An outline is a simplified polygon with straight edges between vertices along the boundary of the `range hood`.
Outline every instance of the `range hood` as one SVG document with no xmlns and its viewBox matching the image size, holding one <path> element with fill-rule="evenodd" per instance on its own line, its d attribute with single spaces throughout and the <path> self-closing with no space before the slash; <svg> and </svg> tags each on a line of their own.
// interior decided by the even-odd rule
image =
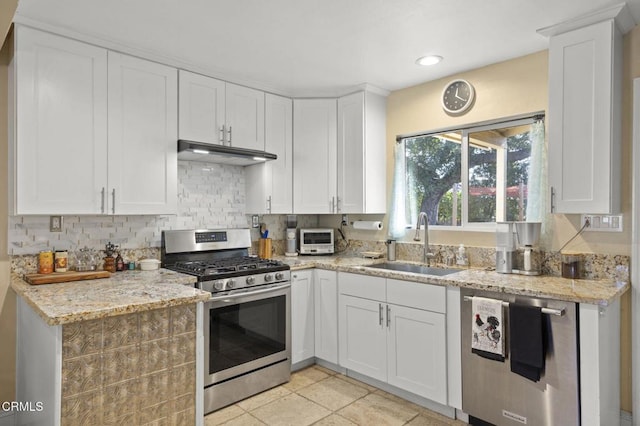
<svg viewBox="0 0 640 426">
<path fill-rule="evenodd" d="M 277 159 L 277 155 L 263 151 L 242 148 L 180 139 L 178 142 L 178 159 L 235 165 L 242 166 L 246 166 L 258 164 L 269 160 L 273 160 Z"/>
</svg>

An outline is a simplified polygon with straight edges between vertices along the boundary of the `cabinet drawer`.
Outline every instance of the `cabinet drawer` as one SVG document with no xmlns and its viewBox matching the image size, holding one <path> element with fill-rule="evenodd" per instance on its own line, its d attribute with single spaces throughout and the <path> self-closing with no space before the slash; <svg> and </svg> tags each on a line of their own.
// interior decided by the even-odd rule
<svg viewBox="0 0 640 426">
<path fill-rule="evenodd" d="M 381 301 L 386 301 L 386 279 L 384 278 L 341 272 L 338 276 L 338 284 L 340 294 L 345 294 L 363 298 Z"/>
<path fill-rule="evenodd" d="M 387 302 L 390 303 L 435 312 L 446 313 L 446 287 L 405 281 L 394 279 L 387 279 Z"/>
</svg>

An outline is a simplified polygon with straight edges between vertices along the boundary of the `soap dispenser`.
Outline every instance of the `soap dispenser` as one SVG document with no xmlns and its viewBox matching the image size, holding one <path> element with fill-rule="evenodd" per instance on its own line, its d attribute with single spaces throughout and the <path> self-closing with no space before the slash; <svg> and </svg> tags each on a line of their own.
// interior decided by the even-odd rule
<svg viewBox="0 0 640 426">
<path fill-rule="evenodd" d="M 458 252 L 456 258 L 456 263 L 457 265 L 466 266 L 468 263 L 468 261 L 465 248 L 463 244 L 459 244 Z"/>
</svg>

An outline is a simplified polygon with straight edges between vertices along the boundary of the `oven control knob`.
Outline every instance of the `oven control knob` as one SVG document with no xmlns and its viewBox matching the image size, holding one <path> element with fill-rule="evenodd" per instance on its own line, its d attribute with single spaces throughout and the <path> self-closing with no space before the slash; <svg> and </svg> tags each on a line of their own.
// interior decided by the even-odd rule
<svg viewBox="0 0 640 426">
<path fill-rule="evenodd" d="M 273 276 L 271 274 L 267 274 L 264 276 L 264 280 L 267 282 L 269 282 L 273 280 Z"/>
<path fill-rule="evenodd" d="M 231 289 L 235 287 L 235 280 L 231 279 L 230 278 L 227 282 L 226 287 L 227 289 Z"/>
<path fill-rule="evenodd" d="M 251 285 L 255 284 L 255 277 L 251 276 L 250 276 L 246 278 L 246 283 L 247 285 Z"/>
<path fill-rule="evenodd" d="M 219 291 L 224 289 L 224 281 L 220 280 L 216 281 L 213 284 L 214 289 Z"/>
<path fill-rule="evenodd" d="M 278 280 L 282 280 L 284 278 L 284 274 L 281 272 L 277 272 L 275 275 L 275 279 Z"/>
</svg>

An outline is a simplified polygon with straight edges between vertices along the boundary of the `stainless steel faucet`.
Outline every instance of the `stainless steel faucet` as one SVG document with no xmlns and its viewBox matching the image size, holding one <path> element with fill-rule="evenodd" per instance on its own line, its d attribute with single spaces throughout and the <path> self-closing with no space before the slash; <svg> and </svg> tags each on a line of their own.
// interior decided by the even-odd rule
<svg viewBox="0 0 640 426">
<path fill-rule="evenodd" d="M 419 234 L 421 223 L 424 223 L 424 238 L 423 259 L 423 263 L 426 263 L 427 266 L 430 266 L 430 258 L 434 257 L 433 253 L 429 252 L 429 245 L 428 222 L 428 218 L 426 212 L 420 212 L 418 218 L 416 228 L 416 232 L 414 237 L 414 241 L 420 241 L 420 236 Z"/>
</svg>

